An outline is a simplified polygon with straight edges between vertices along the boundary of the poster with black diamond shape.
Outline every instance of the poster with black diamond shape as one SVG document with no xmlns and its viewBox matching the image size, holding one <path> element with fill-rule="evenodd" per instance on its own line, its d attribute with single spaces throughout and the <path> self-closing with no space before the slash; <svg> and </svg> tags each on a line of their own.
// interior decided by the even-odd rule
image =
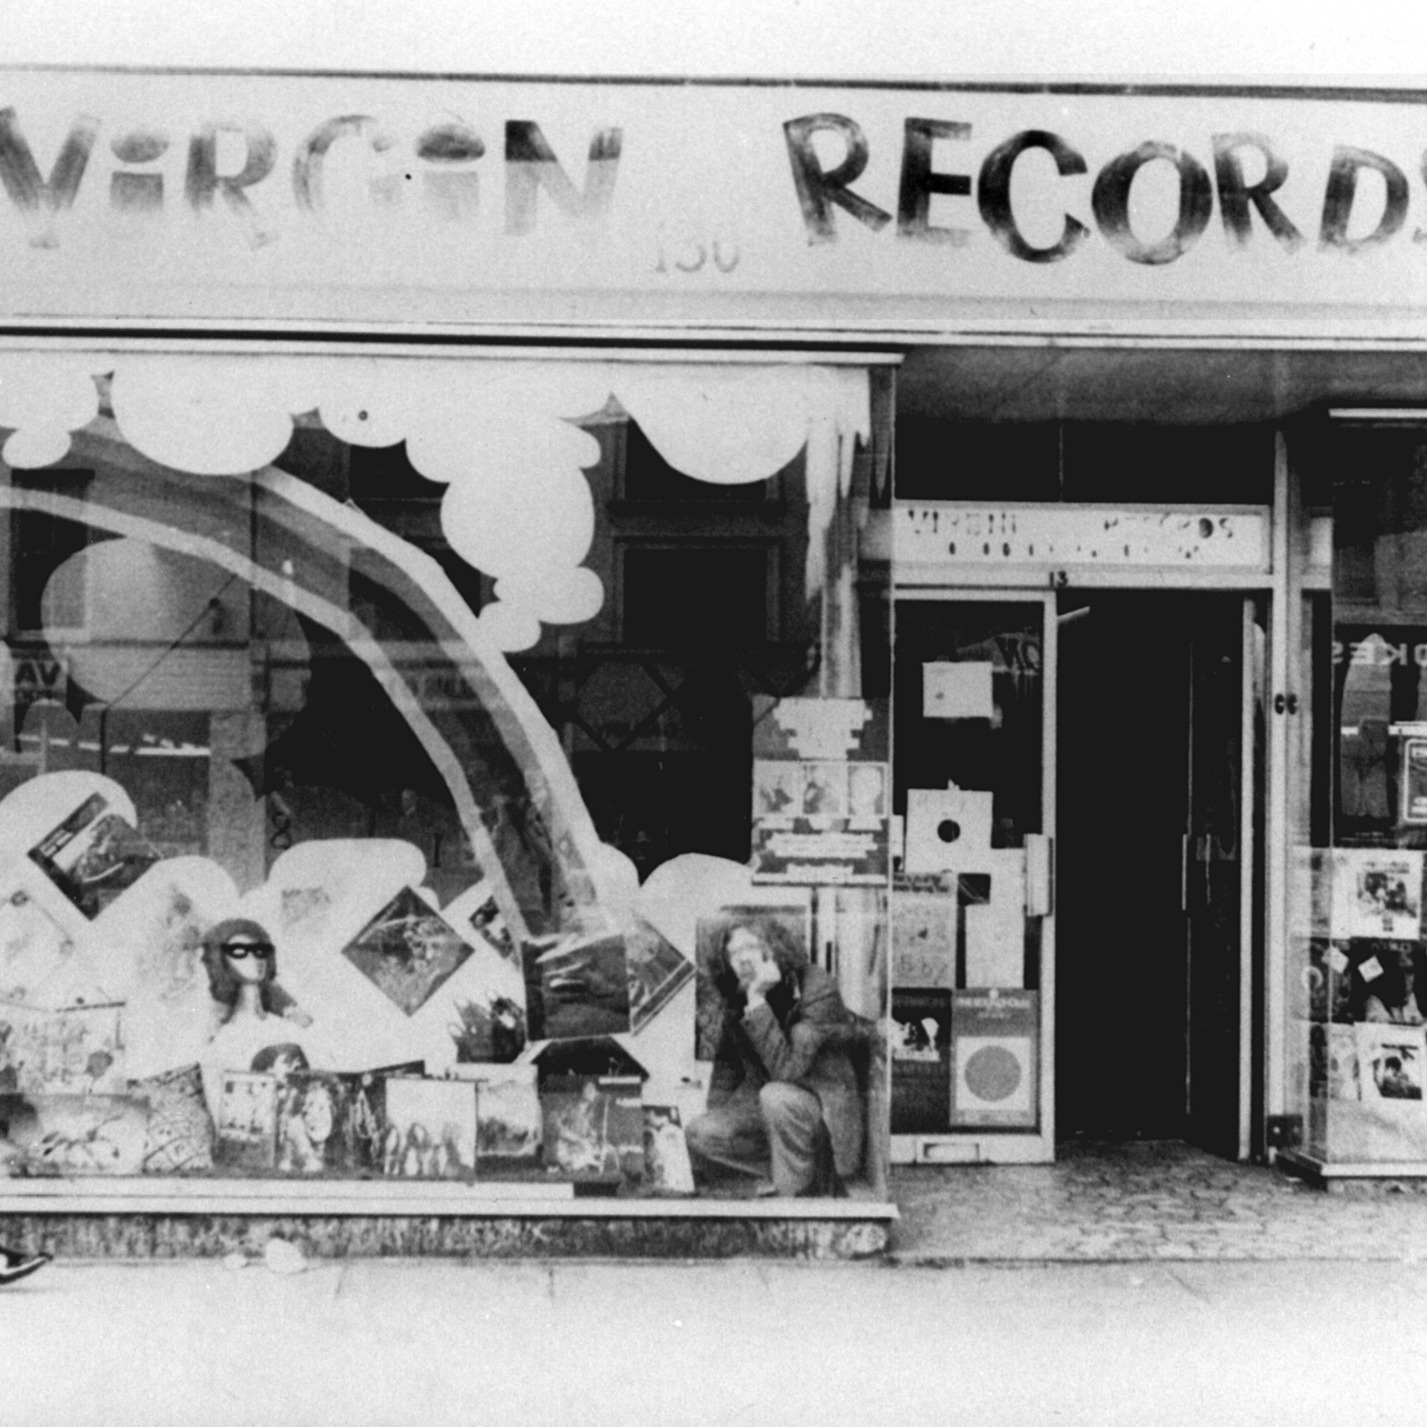
<svg viewBox="0 0 1427 1427">
<path fill-rule="evenodd" d="M 448 978 L 472 955 L 473 948 L 409 886 L 389 902 L 344 950 L 343 955 L 408 1016 L 414 1014 Z"/>
<path fill-rule="evenodd" d="M 1038 1118 L 1039 1088 L 1038 1046 L 1039 1028 L 1038 992 L 993 988 L 952 991 L 952 1085 L 950 1122 L 953 1127 L 989 1127 L 1013 1129 L 1035 1129 Z"/>
</svg>

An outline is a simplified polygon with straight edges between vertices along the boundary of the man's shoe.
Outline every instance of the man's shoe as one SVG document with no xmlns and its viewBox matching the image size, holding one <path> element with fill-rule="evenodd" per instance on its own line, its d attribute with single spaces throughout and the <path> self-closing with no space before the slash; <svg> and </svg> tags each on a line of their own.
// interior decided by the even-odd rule
<svg viewBox="0 0 1427 1427">
<path fill-rule="evenodd" d="M 12 1283 L 31 1274 L 52 1260 L 52 1254 L 41 1252 L 31 1255 L 26 1255 L 7 1249 L 0 1249 L 0 1285 Z"/>
</svg>

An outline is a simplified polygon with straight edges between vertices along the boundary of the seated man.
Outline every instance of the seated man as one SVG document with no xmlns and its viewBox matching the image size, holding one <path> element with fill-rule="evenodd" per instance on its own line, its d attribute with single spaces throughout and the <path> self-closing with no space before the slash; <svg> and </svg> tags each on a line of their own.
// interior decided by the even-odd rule
<svg viewBox="0 0 1427 1427">
<path fill-rule="evenodd" d="M 864 1115 L 853 1065 L 847 1050 L 854 1024 L 830 975 L 801 956 L 784 927 L 775 918 L 753 915 L 734 923 L 724 935 L 711 971 L 726 1006 L 706 1112 L 689 1121 L 686 1136 L 695 1173 L 705 1179 L 726 1171 L 771 1178 L 771 1192 L 786 1196 L 841 1194 L 841 1175 L 853 1173 L 860 1164 Z"/>
</svg>

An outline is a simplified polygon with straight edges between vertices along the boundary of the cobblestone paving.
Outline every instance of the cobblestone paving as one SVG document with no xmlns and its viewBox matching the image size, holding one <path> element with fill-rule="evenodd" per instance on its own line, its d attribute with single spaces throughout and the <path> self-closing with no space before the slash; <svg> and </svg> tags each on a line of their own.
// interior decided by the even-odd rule
<svg viewBox="0 0 1427 1427">
<path fill-rule="evenodd" d="M 1268 1167 L 1227 1163 L 1180 1142 L 1061 1146 L 1059 1162 L 1045 1166 L 900 1167 L 892 1173 L 891 1195 L 902 1216 L 892 1232 L 889 1259 L 899 1263 L 1190 1261 L 1203 1260 L 1325 1260 L 1427 1262 L 1427 1184 L 1420 1181 L 1358 1181 L 1323 1190 Z"/>
</svg>

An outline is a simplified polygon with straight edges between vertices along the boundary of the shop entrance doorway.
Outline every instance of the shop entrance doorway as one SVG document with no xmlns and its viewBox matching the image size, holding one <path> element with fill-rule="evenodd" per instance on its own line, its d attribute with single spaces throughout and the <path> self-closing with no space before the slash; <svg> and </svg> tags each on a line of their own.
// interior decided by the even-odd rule
<svg viewBox="0 0 1427 1427">
<path fill-rule="evenodd" d="M 1055 1096 L 1057 1140 L 1183 1139 L 1230 1158 L 1241 1154 L 1244 1114 L 1243 959 L 1253 953 L 1253 827 L 1253 760 L 1255 708 L 1244 664 L 1254 661 L 1256 627 L 1242 593 L 1102 589 L 1061 595 L 1058 608 Z"/>
</svg>

